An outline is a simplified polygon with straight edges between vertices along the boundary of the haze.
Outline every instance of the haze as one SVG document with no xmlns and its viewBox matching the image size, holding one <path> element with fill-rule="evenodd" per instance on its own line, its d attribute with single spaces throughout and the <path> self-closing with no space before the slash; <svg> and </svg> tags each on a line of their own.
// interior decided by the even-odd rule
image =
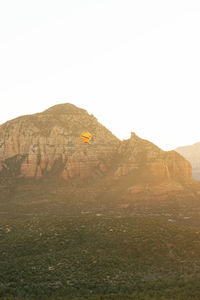
<svg viewBox="0 0 200 300">
<path fill-rule="evenodd" d="M 131 130 L 141 137 L 150 140 L 165 150 L 172 149 L 178 146 L 190 144 L 200 141 L 199 127 L 200 75 L 200 1 L 162 1 L 102 0 L 28 1 L 8 1 L 2 0 L 0 6 L 0 124 L 20 115 L 30 114 L 42 111 L 55 104 L 69 102 L 85 109 L 96 116 L 100 122 L 121 139 L 129 138 Z"/>
</svg>

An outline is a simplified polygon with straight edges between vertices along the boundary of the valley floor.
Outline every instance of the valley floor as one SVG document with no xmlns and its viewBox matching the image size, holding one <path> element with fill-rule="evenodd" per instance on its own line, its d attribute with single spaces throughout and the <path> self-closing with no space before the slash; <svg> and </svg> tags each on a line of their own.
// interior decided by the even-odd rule
<svg viewBox="0 0 200 300">
<path fill-rule="evenodd" d="M 0 221 L 0 299 L 14 299 L 18 300 L 25 299 L 95 299 L 181 299 L 200 299 L 200 227 L 170 221 L 163 217 L 141 216 L 81 216 L 77 217 L 55 216 L 33 217 L 25 220 L 18 218 Z"/>
</svg>

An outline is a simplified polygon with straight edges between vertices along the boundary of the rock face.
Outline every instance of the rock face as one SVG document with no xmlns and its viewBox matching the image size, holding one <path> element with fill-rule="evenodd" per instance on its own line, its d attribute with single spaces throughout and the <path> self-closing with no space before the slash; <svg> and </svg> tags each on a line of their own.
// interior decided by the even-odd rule
<svg viewBox="0 0 200 300">
<path fill-rule="evenodd" d="M 82 178 L 86 177 L 96 172 L 105 172 L 119 144 L 119 140 L 114 136 L 104 127 L 100 124 L 94 116 L 89 115 L 86 111 L 71 104 L 62 104 L 51 108 L 41 113 L 33 115 L 20 117 L 4 124 L 0 127 L 0 169 L 2 170 L 4 162 L 9 158 L 19 155 L 24 157 L 21 167 L 19 176 L 35 178 L 39 178 L 52 171 L 59 160 L 61 166 L 61 176 L 66 179 L 78 176 Z M 81 131 L 90 131 L 92 135 L 92 139 L 91 144 L 85 145 L 80 138 Z"/>
<path fill-rule="evenodd" d="M 8 122 L 0 126 L 0 175 L 7 174 L 13 170 L 13 164 L 9 163 L 10 159 L 18 163 L 16 168 L 13 176 L 38 179 L 47 175 L 56 170 L 56 176 L 59 176 L 66 180 L 77 177 L 82 179 L 87 177 L 104 175 L 117 180 L 125 176 L 133 177 L 133 181 L 147 182 L 178 181 L 189 181 L 192 177 L 192 171 L 190 163 L 175 151 L 165 152 L 153 144 L 137 137 L 133 132 L 130 139 L 120 142 L 112 133 L 99 123 L 93 115 L 89 115 L 86 111 L 71 104 L 61 104 L 50 108 L 43 112 L 28 116 L 23 116 Z M 88 131 L 93 135 L 90 144 L 84 144 L 80 138 L 80 134 L 84 131 Z"/>
<path fill-rule="evenodd" d="M 167 180 L 184 181 L 191 180 L 192 176 L 192 171 L 190 163 L 184 159 L 184 158 L 174 151 L 165 152 L 150 142 L 146 140 L 140 138 L 133 132 L 130 139 L 122 142 L 118 150 L 121 156 L 121 162 L 115 173 L 115 176 L 118 177 L 129 174 L 132 172 L 135 172 L 142 182 L 143 178 L 147 181 L 163 181 Z"/>
<path fill-rule="evenodd" d="M 193 178 L 199 181 L 200 181 L 200 142 L 194 144 L 193 145 L 182 147 L 177 148 L 176 151 L 182 155 L 184 157 L 191 163 L 192 167 L 192 172 Z"/>
</svg>

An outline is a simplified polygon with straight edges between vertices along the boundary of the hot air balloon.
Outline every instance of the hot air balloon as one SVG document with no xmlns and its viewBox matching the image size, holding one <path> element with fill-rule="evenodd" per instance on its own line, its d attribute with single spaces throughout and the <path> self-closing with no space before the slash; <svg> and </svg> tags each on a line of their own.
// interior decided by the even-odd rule
<svg viewBox="0 0 200 300">
<path fill-rule="evenodd" d="M 81 133 L 81 136 L 80 136 L 83 142 L 87 144 L 90 140 L 92 136 L 89 132 L 85 132 Z"/>
</svg>

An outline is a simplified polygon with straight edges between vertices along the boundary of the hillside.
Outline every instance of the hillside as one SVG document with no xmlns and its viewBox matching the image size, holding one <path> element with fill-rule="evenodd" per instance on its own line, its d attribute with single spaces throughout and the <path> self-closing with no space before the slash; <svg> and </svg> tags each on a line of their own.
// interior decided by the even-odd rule
<svg viewBox="0 0 200 300">
<path fill-rule="evenodd" d="M 6 217 L 14 215 L 49 215 L 53 214 L 80 215 L 85 212 L 92 214 L 134 214 L 141 210 L 144 205 L 150 213 L 156 213 L 164 211 L 163 207 L 170 211 L 175 203 L 179 203 L 179 209 L 184 211 L 180 213 L 185 215 L 184 203 L 193 203 L 197 210 L 200 193 L 200 184 L 192 179 L 192 169 L 190 163 L 175 151 L 165 152 L 151 142 L 142 139 L 132 132 L 130 139 L 122 141 L 118 139 L 108 130 L 98 122 L 96 118 L 85 111 L 68 103 L 54 106 L 38 114 L 19 117 L 0 126 L 0 163 L 1 167 L 0 178 L 1 191 L 0 198 L 1 215 Z M 90 144 L 84 144 L 80 138 L 81 131 L 91 131 L 92 137 Z"/>
<path fill-rule="evenodd" d="M 8 185 L 20 178 L 28 178 L 37 179 L 55 176 L 54 177 L 66 180 L 92 177 L 98 179 L 105 177 L 111 181 L 115 179 L 123 178 L 127 175 L 132 178 L 132 184 L 141 184 L 152 183 L 156 184 L 167 181 L 174 182 L 191 182 L 192 178 L 192 174 L 191 165 L 181 156 L 174 151 L 165 152 L 153 144 L 146 140 L 141 139 L 133 132 L 131 138 L 122 142 L 114 136 L 110 131 L 100 124 L 93 115 L 89 115 L 86 111 L 68 103 L 54 106 L 41 113 L 20 117 L 10 121 L 0 126 L 0 182 L 2 186 Z M 80 138 L 80 134 L 84 131 L 88 131 L 93 135 L 90 144 L 85 145 Z"/>
<path fill-rule="evenodd" d="M 7 169 L 7 160 L 13 160 L 12 166 L 15 161 L 20 163 L 20 168 L 14 172 L 9 164 L 9 171 L 16 177 L 39 178 L 50 172 L 57 167 L 60 167 L 60 176 L 66 179 L 70 177 L 78 176 L 82 178 L 86 177 L 91 174 L 105 169 L 109 163 L 119 143 L 118 139 L 115 137 L 92 116 L 88 115 L 86 111 L 78 108 L 71 104 L 66 104 L 53 107 L 41 113 L 33 115 L 20 117 L 4 124 L 0 127 L 0 151 L 1 169 L 5 174 Z M 80 138 L 81 132 L 89 129 L 94 137 L 92 147 L 87 147 L 82 142 Z"/>
</svg>

